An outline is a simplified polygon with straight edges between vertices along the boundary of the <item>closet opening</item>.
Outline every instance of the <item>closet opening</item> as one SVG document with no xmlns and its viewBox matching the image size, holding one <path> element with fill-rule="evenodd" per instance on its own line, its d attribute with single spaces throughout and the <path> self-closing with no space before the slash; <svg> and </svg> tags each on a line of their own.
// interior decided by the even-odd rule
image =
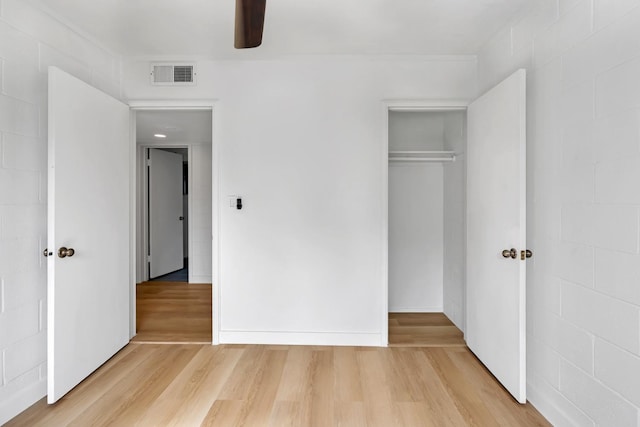
<svg viewBox="0 0 640 427">
<path fill-rule="evenodd" d="M 466 109 L 395 109 L 390 107 L 387 111 L 388 117 L 388 304 L 388 345 L 393 346 L 465 346 L 463 331 L 464 327 L 465 263 Z"/>
</svg>

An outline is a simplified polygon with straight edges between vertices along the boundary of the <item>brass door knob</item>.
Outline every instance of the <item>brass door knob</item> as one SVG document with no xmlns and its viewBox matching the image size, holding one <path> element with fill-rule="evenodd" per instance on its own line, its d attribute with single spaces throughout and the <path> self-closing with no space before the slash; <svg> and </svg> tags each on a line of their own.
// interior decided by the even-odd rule
<svg viewBox="0 0 640 427">
<path fill-rule="evenodd" d="M 517 255 L 517 250 L 514 248 L 510 248 L 512 249 L 506 249 L 502 251 L 502 256 L 505 258 L 509 258 L 516 259 Z"/>
<path fill-rule="evenodd" d="M 75 250 L 72 248 L 60 247 L 58 251 L 58 257 L 60 258 L 71 257 L 75 254 Z"/>
</svg>

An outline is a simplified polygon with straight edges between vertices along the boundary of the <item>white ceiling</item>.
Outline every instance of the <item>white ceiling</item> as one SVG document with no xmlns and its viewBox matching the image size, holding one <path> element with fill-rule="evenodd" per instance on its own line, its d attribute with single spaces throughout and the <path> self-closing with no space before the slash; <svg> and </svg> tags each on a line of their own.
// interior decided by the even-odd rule
<svg viewBox="0 0 640 427">
<path fill-rule="evenodd" d="M 412 54 L 420 55 L 441 54 L 475 54 L 488 39 L 507 24 L 524 7 L 535 0 L 267 0 L 266 20 L 262 47 L 245 51 L 233 50 L 233 28 L 235 0 L 31 0 L 41 5 L 63 20 L 75 26 L 115 52 L 127 57 L 160 56 L 222 58 L 306 54 Z"/>
<path fill-rule="evenodd" d="M 142 143 L 159 142 L 180 144 L 189 143 L 198 143 L 211 142 L 212 138 L 212 118 L 211 111 L 169 110 L 136 111 L 136 139 L 138 144 Z M 157 133 L 163 134 L 168 137 L 160 139 L 153 136 Z"/>
</svg>

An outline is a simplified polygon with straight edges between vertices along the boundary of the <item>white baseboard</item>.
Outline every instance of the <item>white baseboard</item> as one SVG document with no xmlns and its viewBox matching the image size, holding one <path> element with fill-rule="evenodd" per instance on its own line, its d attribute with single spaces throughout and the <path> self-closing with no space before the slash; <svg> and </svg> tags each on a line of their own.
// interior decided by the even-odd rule
<svg viewBox="0 0 640 427">
<path fill-rule="evenodd" d="M 350 333 L 320 332 L 278 332 L 256 331 L 220 331 L 220 344 L 250 344 L 273 345 L 315 345 L 338 346 L 380 346 L 381 338 L 379 333 Z"/>
<path fill-rule="evenodd" d="M 443 306 L 436 306 L 434 307 L 417 307 L 409 308 L 393 307 L 389 307 L 388 310 L 391 313 L 443 313 Z"/>
<path fill-rule="evenodd" d="M 0 403 L 0 425 L 2 425 L 10 420 L 41 399 L 46 396 L 46 380 L 44 379 L 30 385 L 14 394 L 6 401 Z"/>
<path fill-rule="evenodd" d="M 189 279 L 189 283 L 194 284 L 211 284 L 212 282 L 212 276 L 190 276 Z"/>
</svg>

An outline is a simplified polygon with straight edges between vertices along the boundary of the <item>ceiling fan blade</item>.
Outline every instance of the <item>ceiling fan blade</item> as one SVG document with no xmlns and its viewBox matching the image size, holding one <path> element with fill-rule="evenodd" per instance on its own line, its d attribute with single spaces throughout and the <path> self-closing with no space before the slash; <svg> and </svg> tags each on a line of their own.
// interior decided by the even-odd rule
<svg viewBox="0 0 640 427">
<path fill-rule="evenodd" d="M 258 47 L 261 44 L 263 31 L 265 12 L 266 0 L 236 0 L 236 6 L 235 37 L 234 46 L 238 49 Z"/>
</svg>

